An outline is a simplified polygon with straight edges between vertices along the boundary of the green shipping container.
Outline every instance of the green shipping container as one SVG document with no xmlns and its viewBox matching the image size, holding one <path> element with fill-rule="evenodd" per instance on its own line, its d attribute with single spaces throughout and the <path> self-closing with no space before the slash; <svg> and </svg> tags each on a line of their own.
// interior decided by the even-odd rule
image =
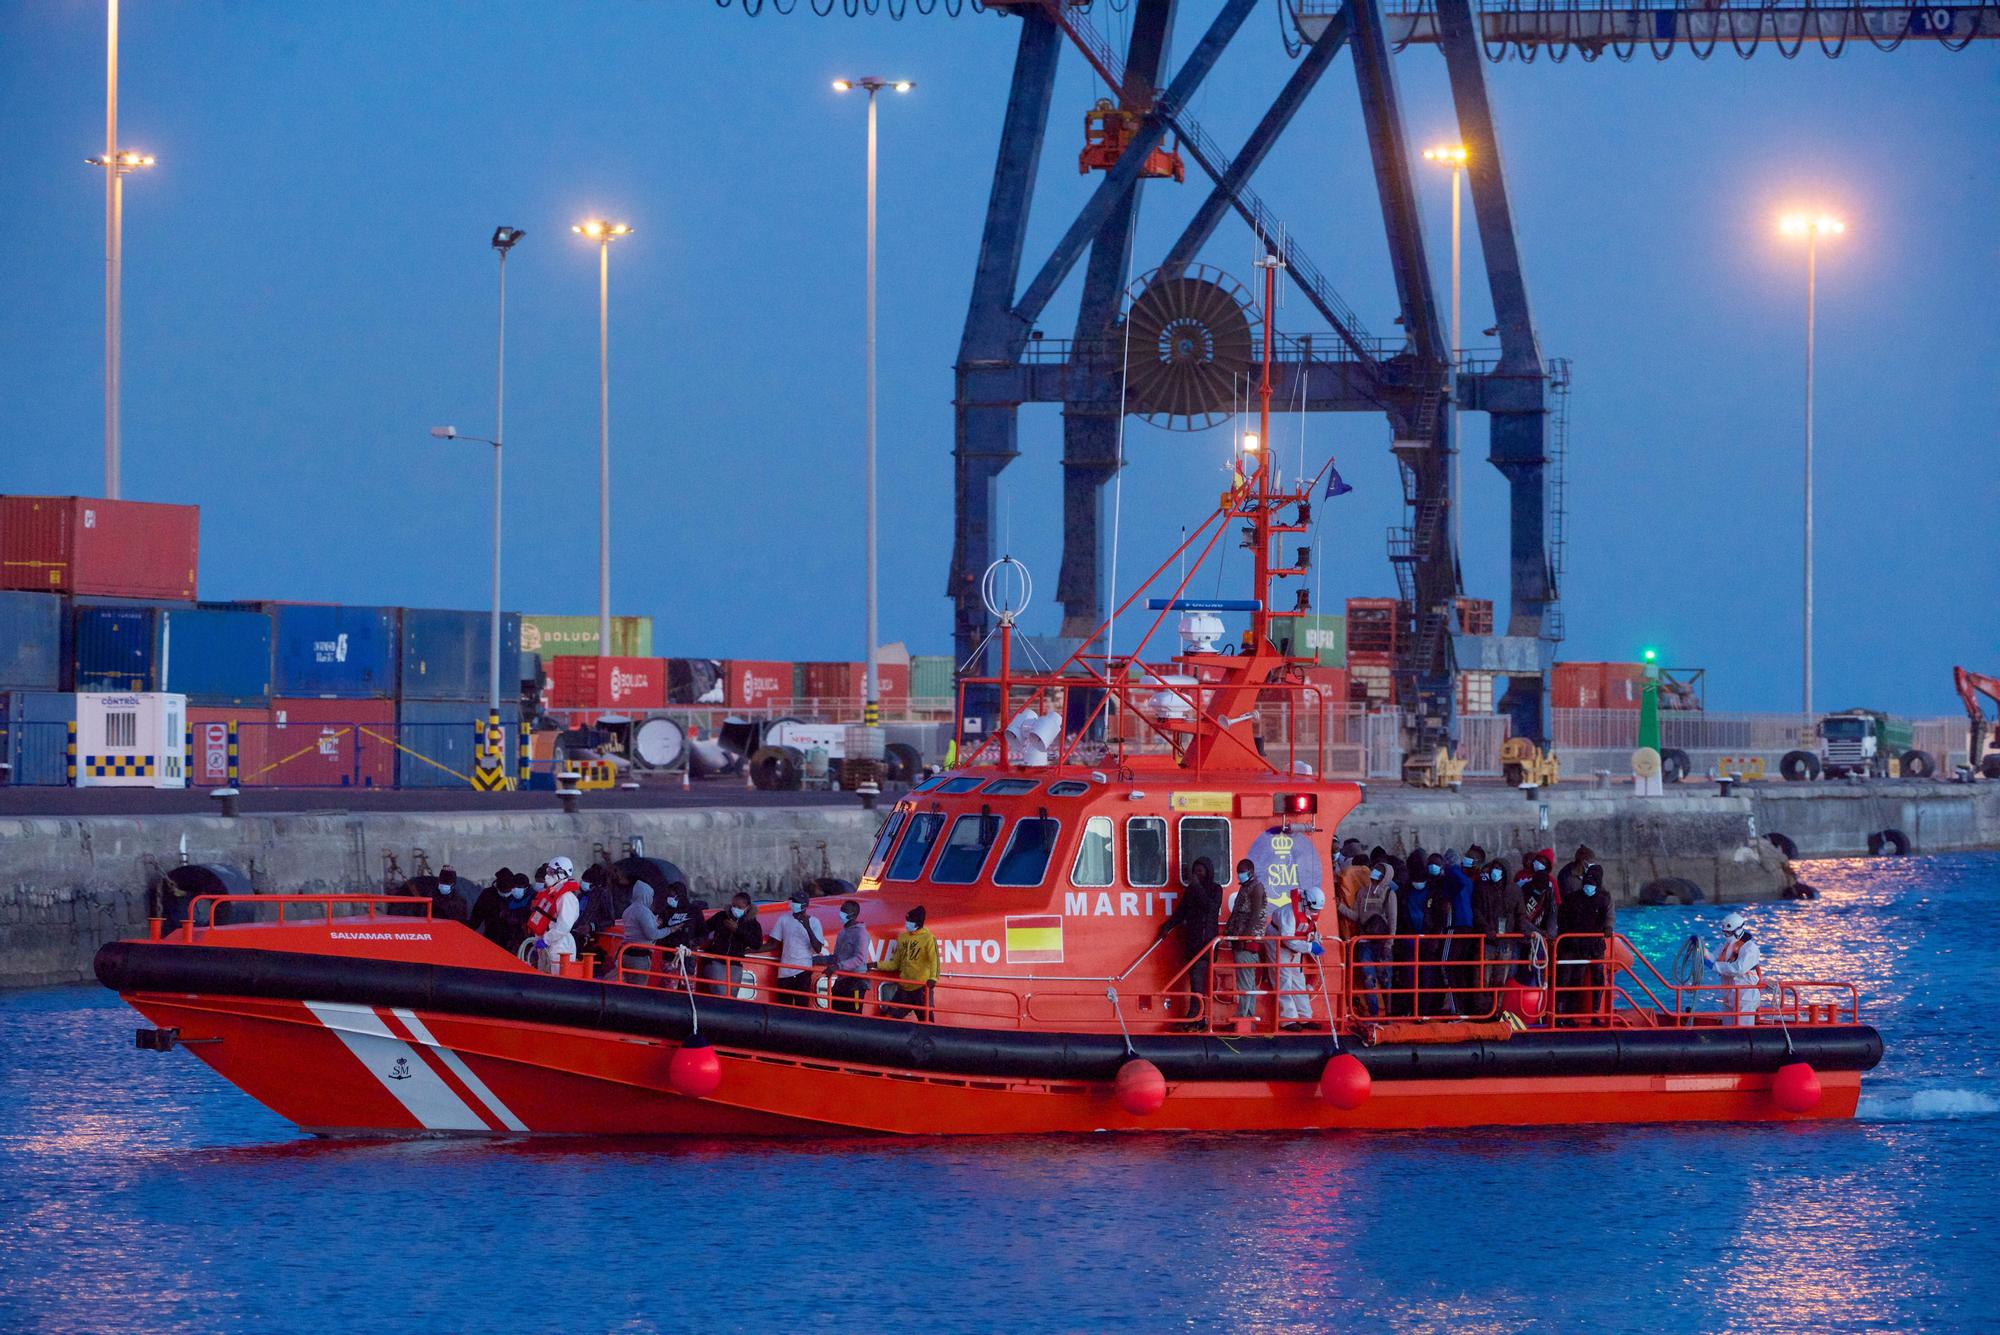
<svg viewBox="0 0 2000 1335">
<path fill-rule="evenodd" d="M 913 655 L 910 661 L 911 671 L 911 695 L 913 699 L 936 700 L 950 700 L 954 694 L 954 659 L 945 655 Z"/>
<path fill-rule="evenodd" d="M 1313 615 L 1281 619 L 1274 633 L 1274 638 L 1281 652 L 1315 656 L 1319 667 L 1345 667 L 1347 663 L 1346 628 L 1344 615 Z M 1302 640 L 1296 651 L 1291 646 L 1295 636 Z"/>
<path fill-rule="evenodd" d="M 523 614 L 521 618 L 521 652 L 540 654 L 545 665 L 553 658 L 565 656 L 653 657 L 653 624 L 651 616 L 613 616 L 612 621 L 612 647 L 607 653 L 599 649 L 599 619 L 594 616 L 536 615 Z"/>
</svg>

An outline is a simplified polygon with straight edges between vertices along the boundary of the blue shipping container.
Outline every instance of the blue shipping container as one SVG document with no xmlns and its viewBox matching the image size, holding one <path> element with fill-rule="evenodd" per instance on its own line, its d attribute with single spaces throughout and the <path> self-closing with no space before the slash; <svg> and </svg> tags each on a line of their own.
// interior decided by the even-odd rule
<svg viewBox="0 0 2000 1335">
<path fill-rule="evenodd" d="M 75 612 L 75 687 L 80 691 L 168 691 L 186 695 L 191 706 L 267 707 L 271 696 L 272 631 L 270 617 L 263 612 L 192 607 L 142 607 L 78 603 Z"/>
<path fill-rule="evenodd" d="M 18 786 L 67 786 L 69 724 L 75 720 L 74 695 L 49 692 L 9 691 L 0 693 L 0 755 L 9 765 L 0 781 Z"/>
<path fill-rule="evenodd" d="M 402 701 L 398 709 L 397 784 L 404 788 L 469 788 L 479 729 L 485 725 L 488 710 L 484 703 L 464 702 Z M 500 710 L 503 734 L 512 773 L 518 736 L 519 704 L 503 704 Z"/>
<path fill-rule="evenodd" d="M 397 618 L 394 608 L 289 604 L 274 604 L 269 607 L 274 632 L 274 695 L 283 698 L 369 699 L 395 697 L 398 659 Z"/>
<path fill-rule="evenodd" d="M 401 665 L 399 697 L 404 700 L 433 701 L 485 701 L 488 695 L 490 666 L 490 612 L 403 609 L 401 615 Z M 520 639 L 520 614 L 504 613 L 501 628 L 502 700 L 511 695 L 511 670 L 518 662 Z"/>
<path fill-rule="evenodd" d="M 65 621 L 62 599 L 58 595 L 9 591 L 0 593 L 0 690 L 58 691 L 64 662 Z"/>
</svg>

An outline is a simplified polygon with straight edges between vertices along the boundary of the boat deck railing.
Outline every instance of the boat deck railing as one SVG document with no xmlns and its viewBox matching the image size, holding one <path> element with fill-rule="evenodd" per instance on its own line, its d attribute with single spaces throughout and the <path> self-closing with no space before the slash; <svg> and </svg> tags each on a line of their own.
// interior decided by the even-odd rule
<svg viewBox="0 0 2000 1335">
<path fill-rule="evenodd" d="M 185 915 L 170 926 L 164 917 L 148 918 L 149 937 L 153 940 L 171 939 L 193 944 L 200 934 L 215 928 L 255 923 L 284 926 L 330 923 L 336 918 L 431 920 L 432 903 L 428 896 L 329 893 L 325 894 L 200 894 L 189 901 Z"/>
</svg>

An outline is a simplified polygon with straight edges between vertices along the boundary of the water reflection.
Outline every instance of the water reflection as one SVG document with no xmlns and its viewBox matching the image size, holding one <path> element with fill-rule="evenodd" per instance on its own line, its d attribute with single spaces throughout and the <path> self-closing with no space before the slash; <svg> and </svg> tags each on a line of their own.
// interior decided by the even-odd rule
<svg viewBox="0 0 2000 1335">
<path fill-rule="evenodd" d="M 0 1246 L 0 1328 L 642 1329 L 890 1326 L 949 1331 L 1382 1328 L 1443 1331 L 1938 1328 L 1976 1324 L 2000 1302 L 2000 1137 L 1993 1119 L 1824 1126 L 1547 1129 L 1238 1138 L 1101 1136 L 1000 1141 L 321 1141 L 299 1137 L 186 1056 L 133 1053 L 130 1015 L 105 994 L 83 989 L 0 998 L 9 1033 L 33 1033 L 4 1057 L 0 1216 Z M 1916 1094 L 1996 1092 L 1994 1042 L 1980 1017 L 2000 963 L 2000 857 L 1813 864 L 1822 899 L 1749 910 L 1780 973 L 1864 976 L 1864 1012 L 1887 1034 L 1891 1054 L 1875 1084 Z M 1712 938 L 1722 908 L 1627 910 L 1621 924 L 1656 959 L 1695 929 Z M 552 1247 L 576 1276 L 552 1311 L 540 1278 Z"/>
</svg>

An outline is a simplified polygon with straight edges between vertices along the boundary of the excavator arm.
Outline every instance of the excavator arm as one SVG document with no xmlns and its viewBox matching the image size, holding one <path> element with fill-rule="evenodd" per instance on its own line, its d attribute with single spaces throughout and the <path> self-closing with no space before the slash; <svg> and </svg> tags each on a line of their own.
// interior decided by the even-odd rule
<svg viewBox="0 0 2000 1335">
<path fill-rule="evenodd" d="M 1982 757 L 1989 748 L 2000 753 L 2000 728 L 1995 728 L 1995 735 L 1989 737 L 1987 722 L 1979 697 L 1983 695 L 2000 706 L 2000 679 L 1971 672 L 1962 667 L 1954 667 L 1954 685 L 1964 705 L 1970 726 L 1969 760 L 1975 770 L 1981 769 Z"/>
</svg>

